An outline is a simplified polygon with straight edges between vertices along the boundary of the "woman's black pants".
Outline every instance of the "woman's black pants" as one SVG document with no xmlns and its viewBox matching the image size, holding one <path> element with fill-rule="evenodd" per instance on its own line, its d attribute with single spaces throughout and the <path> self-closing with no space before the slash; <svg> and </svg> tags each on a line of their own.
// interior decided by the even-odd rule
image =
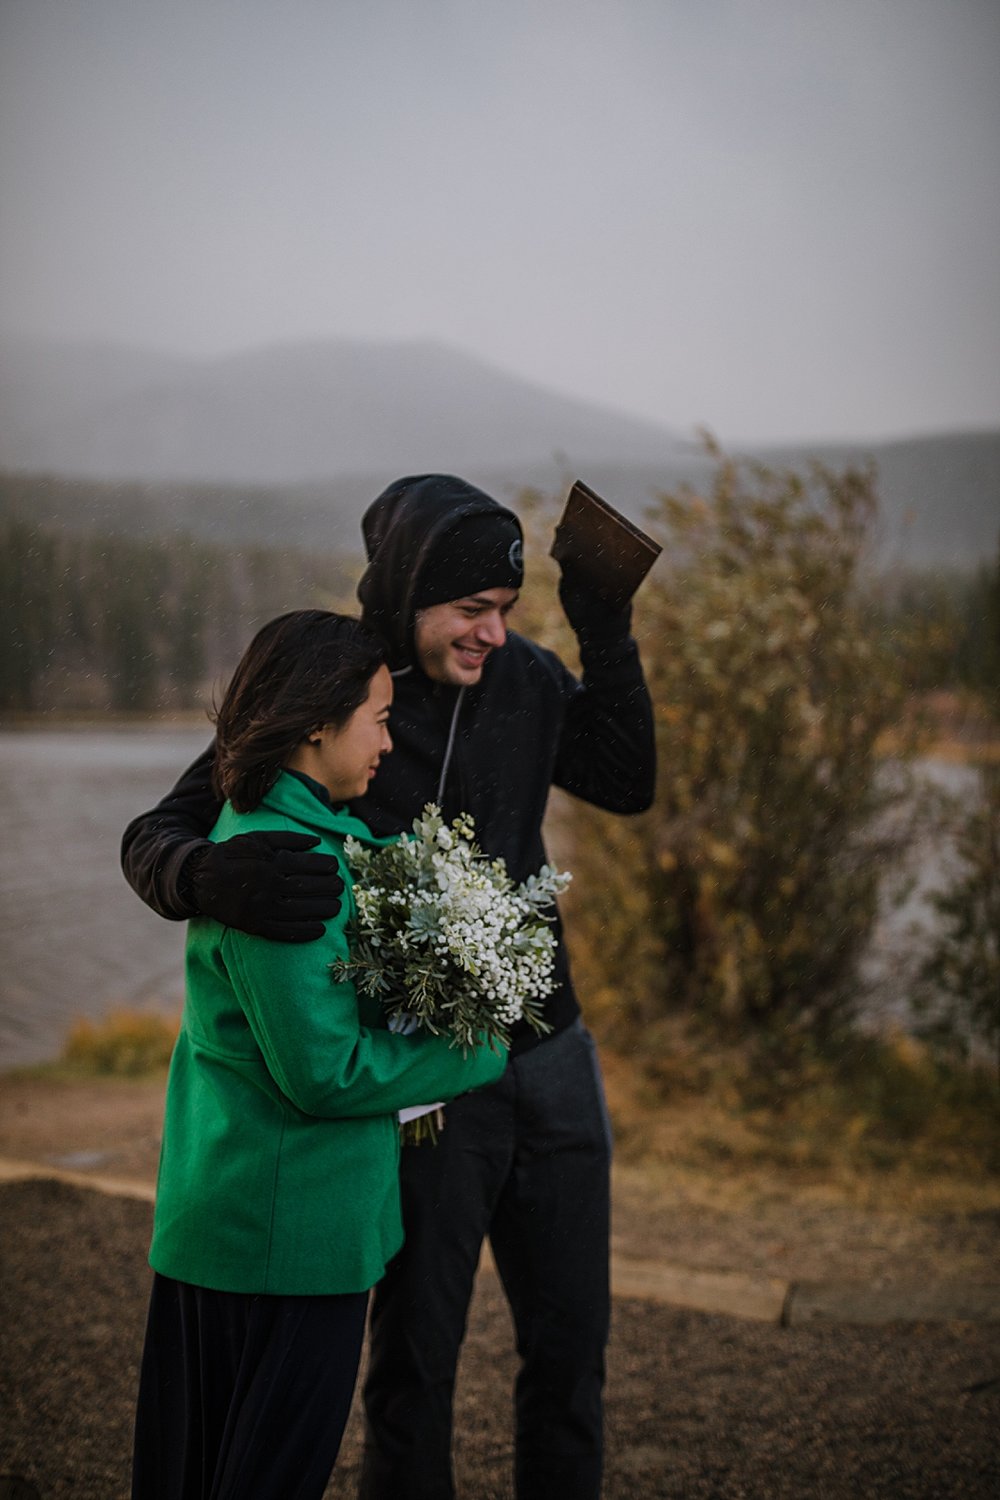
<svg viewBox="0 0 1000 1500">
<path fill-rule="evenodd" d="M 137 1405 L 132 1500 L 321 1500 L 335 1461 L 350 1407 L 360 1358 L 368 1295 L 294 1296 L 246 1295 L 213 1291 L 154 1275 Z"/>
<path fill-rule="evenodd" d="M 367 1423 L 362 1500 L 450 1500 L 454 1493 L 450 1452 L 455 1372 L 482 1241 L 487 1234 L 512 1312 L 520 1362 L 514 1397 L 516 1494 L 519 1500 L 597 1500 L 601 1488 L 604 1355 L 609 1323 L 608 1253 L 610 1136 L 593 1042 L 580 1022 L 512 1060 L 499 1083 L 448 1104 L 439 1144 L 404 1148 L 402 1174 L 406 1242 L 374 1293 L 371 1328 L 371 1360 L 365 1393 Z M 475 1442 L 475 1434 L 459 1434 L 459 1441 Z"/>
</svg>

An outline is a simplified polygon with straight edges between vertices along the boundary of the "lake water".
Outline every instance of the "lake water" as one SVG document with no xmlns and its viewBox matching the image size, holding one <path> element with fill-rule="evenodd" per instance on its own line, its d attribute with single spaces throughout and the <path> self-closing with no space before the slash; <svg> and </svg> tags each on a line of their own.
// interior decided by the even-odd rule
<svg viewBox="0 0 1000 1500">
<path fill-rule="evenodd" d="M 208 741 L 211 729 L 206 728 L 0 732 L 0 1068 L 46 1060 L 58 1054 L 68 1028 L 77 1017 L 98 1018 L 118 1006 L 178 1014 L 182 1002 L 184 925 L 167 922 L 153 914 L 133 895 L 119 869 L 120 835 L 130 818 L 155 803 Z M 926 844 L 917 854 L 918 886 L 901 912 L 887 912 L 878 930 L 874 966 L 896 964 L 893 950 L 905 924 L 921 918 L 926 890 L 933 885 L 947 852 Z M 973 784 L 973 773 L 963 767 L 928 761 L 922 769 L 929 780 L 960 794 Z M 905 1019 L 905 1001 L 898 992 L 878 1002 L 881 1019 Z"/>
<path fill-rule="evenodd" d="M 119 841 L 127 821 L 156 801 L 211 738 L 211 727 L 198 729 L 0 732 L 0 1068 L 29 1063 L 57 1056 L 67 1029 L 76 1017 L 98 1018 L 117 1005 L 179 1014 L 183 991 L 182 962 L 185 924 L 167 922 L 153 914 L 132 893 L 119 869 Z"/>
</svg>

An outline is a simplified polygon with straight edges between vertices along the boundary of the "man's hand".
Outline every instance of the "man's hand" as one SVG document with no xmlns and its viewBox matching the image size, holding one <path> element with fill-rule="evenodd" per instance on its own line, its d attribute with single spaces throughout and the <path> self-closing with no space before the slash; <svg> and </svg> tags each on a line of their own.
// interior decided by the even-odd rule
<svg viewBox="0 0 1000 1500">
<path fill-rule="evenodd" d="M 600 640 L 619 639 L 629 633 L 631 625 L 631 603 L 619 609 L 609 605 L 583 577 L 578 570 L 564 564 L 561 568 L 559 596 L 564 612 L 574 632 L 579 639 Z"/>
<path fill-rule="evenodd" d="M 207 844 L 192 854 L 184 870 L 197 912 L 233 928 L 272 940 L 301 943 L 317 940 L 324 933 L 324 922 L 339 913 L 344 886 L 335 857 L 308 852 L 320 841 L 316 836 L 279 831 L 245 833 L 216 844 Z"/>
</svg>

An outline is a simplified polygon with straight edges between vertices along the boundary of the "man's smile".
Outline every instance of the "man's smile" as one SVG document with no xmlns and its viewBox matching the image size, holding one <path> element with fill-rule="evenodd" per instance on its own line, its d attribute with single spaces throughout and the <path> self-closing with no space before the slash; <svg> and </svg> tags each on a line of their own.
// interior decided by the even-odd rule
<svg viewBox="0 0 1000 1500">
<path fill-rule="evenodd" d="M 466 666 L 473 667 L 480 666 L 490 653 L 491 647 L 480 647 L 467 645 L 460 642 L 454 642 L 453 648 Z"/>
</svg>

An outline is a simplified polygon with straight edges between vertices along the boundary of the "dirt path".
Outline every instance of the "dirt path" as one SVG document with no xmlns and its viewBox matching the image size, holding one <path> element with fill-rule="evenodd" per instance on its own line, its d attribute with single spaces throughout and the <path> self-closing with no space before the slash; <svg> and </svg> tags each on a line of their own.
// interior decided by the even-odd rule
<svg viewBox="0 0 1000 1500">
<path fill-rule="evenodd" d="M 605 1500 L 852 1500 L 859 1495 L 902 1500 L 976 1500 L 995 1495 L 1000 1484 L 1000 1375 L 994 1330 L 973 1324 L 787 1328 L 616 1298 L 609 1361 Z M 132 1414 L 149 1278 L 144 1258 L 152 1219 L 149 1204 L 37 1180 L 0 1186 L 0 1475 L 28 1479 L 45 1500 L 122 1500 L 128 1491 Z M 456 1411 L 455 1463 L 461 1500 L 510 1500 L 510 1389 L 515 1367 L 509 1319 L 495 1276 L 480 1276 L 460 1374 Z M 327 1500 L 349 1500 L 355 1493 L 362 1433 L 355 1409 Z"/>
<path fill-rule="evenodd" d="M 1000 1375 L 996 1324 L 912 1322 L 865 1327 L 831 1321 L 800 1326 L 703 1312 L 619 1293 L 615 1298 L 608 1389 L 608 1454 L 605 1500 L 795 1500 L 873 1495 L 911 1500 L 978 1500 L 1000 1489 Z M 132 1411 L 149 1276 L 145 1260 L 151 1221 L 150 1204 L 49 1181 L 0 1183 L 0 1477 L 22 1475 L 45 1497 L 114 1500 L 127 1494 Z M 846 1199 L 827 1183 L 697 1172 L 675 1161 L 616 1167 L 614 1247 L 620 1293 L 622 1267 L 671 1264 L 740 1277 L 835 1277 L 887 1288 L 918 1281 L 997 1282 L 997 1211 L 961 1212 L 961 1199 L 924 1215 Z M 21 1075 L 0 1078 L 0 1155 L 133 1182 L 149 1191 L 155 1177 L 163 1082 L 65 1081 Z M 487 1268 L 479 1279 L 461 1371 L 457 1403 L 455 1463 L 461 1500 L 508 1500 L 511 1494 L 509 1396 L 515 1365 L 508 1311 L 496 1280 Z M 360 1461 L 360 1421 L 355 1410 L 327 1500 L 351 1500 Z"/>
</svg>

